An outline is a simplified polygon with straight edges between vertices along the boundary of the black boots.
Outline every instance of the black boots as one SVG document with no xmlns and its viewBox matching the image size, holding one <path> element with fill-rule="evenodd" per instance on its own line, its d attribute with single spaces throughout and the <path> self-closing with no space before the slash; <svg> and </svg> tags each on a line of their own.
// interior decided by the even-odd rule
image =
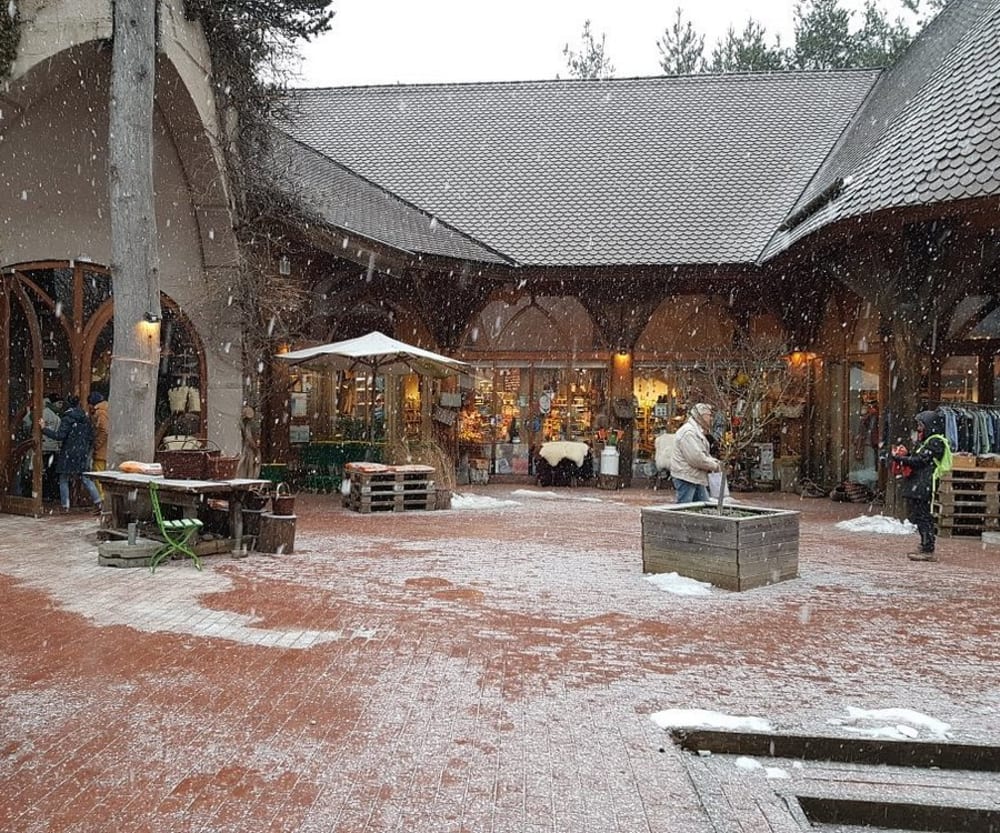
<svg viewBox="0 0 1000 833">
<path fill-rule="evenodd" d="M 933 531 L 925 532 L 921 531 L 921 540 L 919 552 L 908 553 L 908 559 L 915 561 L 923 561 L 932 562 L 937 561 L 935 550 L 935 537 Z"/>
</svg>

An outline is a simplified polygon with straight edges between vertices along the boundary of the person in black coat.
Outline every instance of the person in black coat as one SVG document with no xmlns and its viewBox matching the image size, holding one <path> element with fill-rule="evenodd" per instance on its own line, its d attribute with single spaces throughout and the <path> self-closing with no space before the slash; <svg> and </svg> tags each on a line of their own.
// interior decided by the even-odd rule
<svg viewBox="0 0 1000 833">
<path fill-rule="evenodd" d="M 916 561 L 936 561 L 934 520 L 930 509 L 937 478 L 937 470 L 948 449 L 944 429 L 944 416 L 936 411 L 921 411 L 916 417 L 917 447 L 913 452 L 905 455 L 894 454 L 891 459 L 903 467 L 901 494 L 908 504 L 910 521 L 915 524 L 920 535 L 920 546 L 918 551 L 908 554 L 909 559 Z"/>
<path fill-rule="evenodd" d="M 44 435 L 61 443 L 55 465 L 59 476 L 59 492 L 63 511 L 68 512 L 70 508 L 70 480 L 80 479 L 90 496 L 99 514 L 103 508 L 101 497 L 93 481 L 82 473 L 90 468 L 93 449 L 94 432 L 90 419 L 81 407 L 79 397 L 75 395 L 67 395 L 66 400 L 66 409 L 61 416 L 57 430 L 47 427 L 43 421 L 41 427 Z"/>
</svg>

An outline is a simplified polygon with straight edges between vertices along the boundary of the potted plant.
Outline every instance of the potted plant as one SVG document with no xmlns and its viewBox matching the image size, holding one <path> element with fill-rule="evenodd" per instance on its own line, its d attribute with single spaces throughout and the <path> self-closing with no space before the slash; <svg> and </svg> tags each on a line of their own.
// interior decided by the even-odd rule
<svg viewBox="0 0 1000 833">
<path fill-rule="evenodd" d="M 704 401 L 712 404 L 716 415 L 720 458 L 723 462 L 723 476 L 717 499 L 702 503 L 659 505 L 641 509 L 643 572 L 673 572 L 726 589 L 741 591 L 796 577 L 798 573 L 799 512 L 742 505 L 726 500 L 728 471 L 736 471 L 740 483 L 752 484 L 751 470 L 759 442 L 781 421 L 785 399 L 800 380 L 800 368 L 783 346 L 768 342 L 741 346 L 740 350 L 722 351 L 692 368 L 685 397 L 690 402 Z"/>
</svg>

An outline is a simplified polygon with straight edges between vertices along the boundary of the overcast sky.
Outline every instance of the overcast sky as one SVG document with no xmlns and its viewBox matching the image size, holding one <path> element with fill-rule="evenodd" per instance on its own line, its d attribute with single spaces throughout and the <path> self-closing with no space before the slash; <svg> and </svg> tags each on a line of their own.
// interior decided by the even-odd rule
<svg viewBox="0 0 1000 833">
<path fill-rule="evenodd" d="M 685 15 L 706 38 L 706 54 L 731 24 L 741 30 L 749 15 L 765 26 L 770 38 L 779 33 L 785 45 L 792 41 L 794 0 L 681 0 L 677 3 L 640 0 L 504 0 L 495 3 L 479 0 L 334 0 L 336 12 L 331 33 L 302 48 L 304 59 L 296 86 L 337 86 L 374 84 L 533 80 L 567 77 L 564 45 L 579 53 L 584 22 L 589 18 L 595 38 L 606 35 L 606 53 L 616 68 L 615 77 L 660 75 L 656 43 L 671 22 L 674 8 L 681 4 Z M 900 12 L 899 0 L 884 0 L 879 4 L 894 16 Z M 840 0 L 844 8 L 861 9 L 863 0 Z"/>
</svg>

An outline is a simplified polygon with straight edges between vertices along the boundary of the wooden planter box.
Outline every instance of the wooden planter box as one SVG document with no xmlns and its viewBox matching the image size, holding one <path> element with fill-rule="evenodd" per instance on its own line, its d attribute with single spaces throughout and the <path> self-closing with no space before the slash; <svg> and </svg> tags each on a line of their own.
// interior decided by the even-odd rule
<svg viewBox="0 0 1000 833">
<path fill-rule="evenodd" d="M 729 503 L 724 509 L 738 511 L 738 515 L 720 515 L 702 511 L 717 506 L 714 502 L 646 507 L 641 510 L 643 571 L 650 573 L 672 572 L 728 590 L 742 591 L 798 577 L 799 512 L 766 509 Z"/>
</svg>

